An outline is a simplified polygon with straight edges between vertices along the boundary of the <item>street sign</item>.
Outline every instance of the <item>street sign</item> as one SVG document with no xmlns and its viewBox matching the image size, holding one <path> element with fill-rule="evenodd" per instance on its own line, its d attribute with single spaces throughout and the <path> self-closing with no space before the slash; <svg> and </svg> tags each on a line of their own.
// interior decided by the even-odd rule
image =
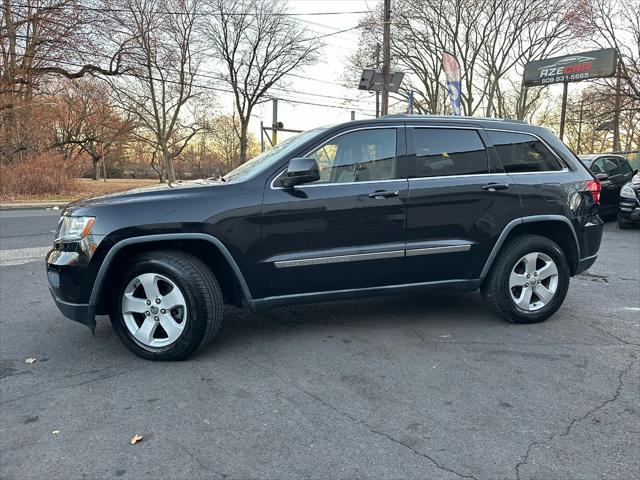
<svg viewBox="0 0 640 480">
<path fill-rule="evenodd" d="M 524 85 L 528 87 L 587 80 L 596 78 L 609 77 L 615 75 L 617 66 L 617 55 L 615 49 L 603 49 L 541 60 L 527 63 L 524 72 Z"/>
<path fill-rule="evenodd" d="M 362 74 L 358 88 L 359 90 L 376 91 L 381 91 L 383 87 L 383 75 L 381 69 L 365 69 Z M 389 92 L 397 92 L 405 74 L 401 72 L 391 72 L 389 83 Z"/>
</svg>

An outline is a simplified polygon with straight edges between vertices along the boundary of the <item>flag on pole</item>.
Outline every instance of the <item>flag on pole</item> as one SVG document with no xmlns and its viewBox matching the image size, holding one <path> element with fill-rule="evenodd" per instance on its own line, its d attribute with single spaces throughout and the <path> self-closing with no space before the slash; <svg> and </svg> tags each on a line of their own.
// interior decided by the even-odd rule
<svg viewBox="0 0 640 480">
<path fill-rule="evenodd" d="M 447 83 L 448 92 L 453 107 L 454 115 L 461 115 L 461 71 L 459 63 L 455 57 L 447 52 L 443 52 L 443 59 L 442 61 Z"/>
</svg>

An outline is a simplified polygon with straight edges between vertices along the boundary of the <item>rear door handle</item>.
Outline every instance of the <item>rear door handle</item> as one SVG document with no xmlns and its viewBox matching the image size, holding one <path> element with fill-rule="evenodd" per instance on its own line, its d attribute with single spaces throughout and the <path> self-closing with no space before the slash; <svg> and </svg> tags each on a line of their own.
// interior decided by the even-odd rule
<svg viewBox="0 0 640 480">
<path fill-rule="evenodd" d="M 485 185 L 481 188 L 484 190 L 493 191 L 500 190 L 504 190 L 509 188 L 509 184 L 503 183 L 490 183 Z"/>
<path fill-rule="evenodd" d="M 379 190 L 374 192 L 373 192 L 368 195 L 371 198 L 377 199 L 381 199 L 400 196 L 399 195 L 399 191 Z"/>
</svg>

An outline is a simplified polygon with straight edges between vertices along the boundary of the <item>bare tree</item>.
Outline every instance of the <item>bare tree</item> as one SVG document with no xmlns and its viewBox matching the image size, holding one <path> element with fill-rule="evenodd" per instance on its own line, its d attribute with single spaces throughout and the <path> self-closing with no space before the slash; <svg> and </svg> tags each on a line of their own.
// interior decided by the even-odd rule
<svg viewBox="0 0 640 480">
<path fill-rule="evenodd" d="M 21 114 L 27 112 L 32 99 L 49 80 L 57 77 L 80 78 L 86 75 L 117 75 L 121 73 L 121 53 L 123 46 L 112 41 L 104 16 L 100 9 L 84 9 L 77 0 L 25 0 L 18 3 L 12 0 L 4 0 L 0 17 L 0 124 L 3 134 L 0 138 L 0 159 L 9 162 L 16 161 L 27 148 L 24 143 L 26 120 Z M 95 45 L 100 45 L 100 55 Z"/>
<path fill-rule="evenodd" d="M 103 83 L 94 81 L 87 81 L 65 82 L 65 89 L 60 92 L 57 97 L 60 107 L 60 114 L 52 124 L 53 147 L 61 150 L 63 154 L 70 151 L 70 147 L 76 147 L 82 152 L 89 156 L 92 162 L 93 179 L 98 180 L 100 162 L 106 167 L 104 163 L 107 157 L 115 148 L 128 140 L 132 131 L 133 124 L 122 116 L 110 103 L 108 87 Z"/>
<path fill-rule="evenodd" d="M 199 14 L 199 0 L 118 0 L 118 8 L 113 16 L 120 27 L 121 35 L 129 39 L 129 46 L 124 57 L 128 70 L 125 76 L 109 81 L 120 106 L 137 119 L 139 124 L 138 139 L 151 144 L 162 162 L 162 169 L 169 184 L 176 181 L 173 161 L 202 127 L 193 122 L 188 107 L 199 94 L 196 78 L 200 62 L 200 54 L 195 29 Z"/>
<path fill-rule="evenodd" d="M 620 66 L 621 74 L 626 84 L 627 95 L 631 96 L 636 100 L 640 100 L 640 0 L 588 0 L 585 11 L 588 19 L 588 25 L 586 32 L 590 39 L 602 47 L 608 47 L 616 49 L 620 58 Z"/>
<path fill-rule="evenodd" d="M 524 117 L 528 108 L 536 104 L 540 94 L 536 92 L 528 98 L 520 82 L 522 68 L 527 61 L 557 52 L 566 44 L 569 28 L 564 19 L 573 6 L 575 1 L 549 0 L 395 0 L 392 19 L 392 51 L 395 68 L 405 72 L 405 81 L 398 95 L 406 98 L 411 90 L 417 99 L 416 111 L 428 113 L 450 113 L 442 67 L 442 55 L 445 50 L 456 56 L 462 66 L 462 106 L 465 114 L 472 115 L 481 112 L 488 116 L 495 115 Z M 372 48 L 380 37 L 380 13 L 374 13 L 363 21 L 361 47 L 351 61 L 352 73 L 370 64 Z"/>
<path fill-rule="evenodd" d="M 321 45 L 317 38 L 310 37 L 307 30 L 293 17 L 287 15 L 288 9 L 286 0 L 207 0 L 209 14 L 206 18 L 205 33 L 216 55 L 223 62 L 224 70 L 219 77 L 231 87 L 240 125 L 237 133 L 240 145 L 240 162 L 245 162 L 248 157 L 248 143 L 247 136 L 250 117 L 256 105 L 264 101 L 270 88 L 283 80 L 288 73 L 316 61 Z"/>
</svg>

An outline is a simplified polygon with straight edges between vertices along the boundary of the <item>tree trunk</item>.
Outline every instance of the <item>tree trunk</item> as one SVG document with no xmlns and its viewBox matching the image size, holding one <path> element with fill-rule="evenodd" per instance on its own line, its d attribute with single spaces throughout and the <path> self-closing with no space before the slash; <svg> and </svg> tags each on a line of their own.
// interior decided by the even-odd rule
<svg viewBox="0 0 640 480">
<path fill-rule="evenodd" d="M 247 139 L 248 131 L 248 116 L 246 120 L 241 119 L 240 121 L 241 125 L 239 142 L 240 140 L 240 164 L 244 164 L 248 160 L 247 155 L 248 157 L 248 137 Z"/>
<path fill-rule="evenodd" d="M 98 172 L 99 166 L 100 156 L 92 156 L 93 171 L 92 180 L 98 180 L 98 176 L 99 176 Z"/>
<path fill-rule="evenodd" d="M 175 172 L 173 164 L 173 158 L 167 147 L 163 146 L 162 148 L 163 160 L 165 175 L 168 184 L 170 185 L 176 181 Z"/>
</svg>

